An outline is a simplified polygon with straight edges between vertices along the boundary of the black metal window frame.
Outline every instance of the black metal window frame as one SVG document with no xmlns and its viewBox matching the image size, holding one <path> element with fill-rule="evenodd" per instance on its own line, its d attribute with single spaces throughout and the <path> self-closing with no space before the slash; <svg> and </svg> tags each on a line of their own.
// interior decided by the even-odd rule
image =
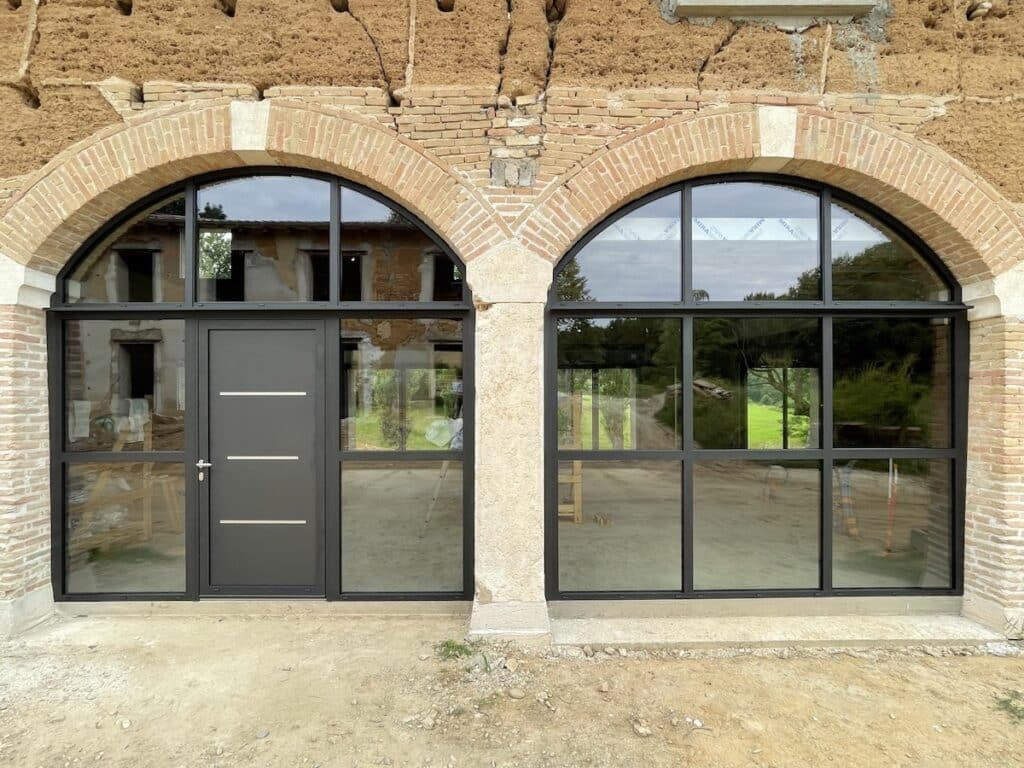
<svg viewBox="0 0 1024 768">
<path fill-rule="evenodd" d="M 968 306 L 963 303 L 961 289 L 948 267 L 913 231 L 876 206 L 828 185 L 782 174 L 738 173 L 701 177 L 661 188 L 627 205 L 595 225 L 569 249 L 556 266 L 547 304 L 545 327 L 545 591 L 548 600 L 750 598 L 757 597 L 962 596 L 963 592 L 969 348 Z M 699 317 L 736 318 L 814 318 L 821 326 L 821 445 L 814 449 L 696 449 L 693 431 L 694 319 Z M 562 318 L 609 318 L 646 317 L 681 321 L 682 447 L 676 450 L 602 449 L 567 450 L 558 447 L 558 320 Z M 809 460 L 820 464 L 819 537 L 819 588 L 695 589 L 693 575 L 694 463 L 700 460 Z M 558 540 L 559 462 L 574 460 L 609 461 L 665 460 L 679 463 L 682 476 L 681 543 L 682 590 L 572 591 L 559 589 L 559 545 Z M 892 318 L 911 317 L 948 319 L 950 327 L 951 392 L 950 443 L 947 448 L 838 448 L 833 446 L 833 319 L 837 317 Z M 834 587 L 832 583 L 832 529 L 833 467 L 836 460 L 881 458 L 944 459 L 951 463 L 951 586 L 947 588 L 915 587 L 908 588 Z M 752 182 L 785 186 L 817 194 L 821 299 L 811 301 L 695 301 L 692 288 L 693 263 L 691 230 L 692 192 L 695 187 L 726 182 Z M 560 302 L 557 293 L 558 274 L 595 238 L 614 222 L 657 199 L 680 192 L 682 301 L 675 302 Z M 945 284 L 949 292 L 948 302 L 835 300 L 832 295 L 831 202 L 846 203 L 882 223 L 914 249 Z"/>
<path fill-rule="evenodd" d="M 108 601 L 191 601 L 217 596 L 203 592 L 200 575 L 203 555 L 199 516 L 199 485 L 196 472 L 188 470 L 199 459 L 199 336 L 203 320 L 265 319 L 321 319 L 328 339 L 340 337 L 342 319 L 375 320 L 429 318 L 460 320 L 462 333 L 464 443 L 460 450 L 402 451 L 341 449 L 340 431 L 341 344 L 328 343 L 326 350 L 326 413 L 325 446 L 326 594 L 315 597 L 332 601 L 471 601 L 474 588 L 474 422 L 475 406 L 474 309 L 470 289 L 464 280 L 462 301 L 341 301 L 341 189 L 348 188 L 397 210 L 432 240 L 438 252 L 446 255 L 465 272 L 465 265 L 452 248 L 417 216 L 383 194 L 343 178 L 299 168 L 251 166 L 197 176 L 163 188 L 135 202 L 89 237 L 57 275 L 56 290 L 46 313 L 49 404 L 51 531 L 51 580 L 55 600 L 65 602 Z M 197 301 L 197 192 L 204 185 L 229 180 L 264 176 L 298 176 L 330 182 L 329 262 L 330 298 L 328 302 Z M 454 592 L 344 592 L 341 582 L 340 472 L 342 462 L 415 462 L 454 460 L 462 463 L 462 589 Z M 182 451 L 67 451 L 64 367 L 66 321 L 91 320 L 182 320 L 185 324 L 186 387 L 185 400 L 185 445 Z M 65 480 L 68 465 L 100 461 L 121 463 L 156 462 L 181 463 L 185 468 L 185 511 L 186 589 L 182 592 L 67 592 L 65 575 L 66 517 Z M 112 232 L 152 206 L 180 193 L 185 197 L 184 302 L 68 303 L 65 283 L 79 263 Z"/>
</svg>

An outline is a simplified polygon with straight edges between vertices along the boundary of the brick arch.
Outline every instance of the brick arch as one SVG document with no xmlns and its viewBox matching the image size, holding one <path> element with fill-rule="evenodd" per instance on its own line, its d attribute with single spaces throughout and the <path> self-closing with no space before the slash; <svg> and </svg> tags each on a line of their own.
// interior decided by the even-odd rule
<svg viewBox="0 0 1024 768">
<path fill-rule="evenodd" d="M 65 150 L 29 178 L 0 220 L 0 252 L 18 263 L 55 274 L 91 234 L 138 199 L 165 186 L 199 174 L 221 169 L 271 164 L 329 172 L 373 188 L 417 214 L 467 262 L 510 236 L 507 227 L 473 188 L 422 149 L 364 116 L 319 108 L 298 102 L 224 102 L 209 106 L 184 105 L 107 128 Z"/>
<path fill-rule="evenodd" d="M 536 209 L 516 221 L 515 232 L 525 244 L 555 262 L 586 232 L 628 202 L 676 181 L 719 173 L 747 171 L 768 171 L 822 181 L 861 197 L 893 215 L 920 236 L 945 262 L 958 281 L 964 285 L 989 279 L 1024 260 L 1024 238 L 1011 206 L 993 186 L 938 147 L 855 116 L 840 116 L 815 108 L 748 107 L 727 109 L 658 121 L 611 143 L 567 177 L 561 177 L 544 192 Z"/>
</svg>

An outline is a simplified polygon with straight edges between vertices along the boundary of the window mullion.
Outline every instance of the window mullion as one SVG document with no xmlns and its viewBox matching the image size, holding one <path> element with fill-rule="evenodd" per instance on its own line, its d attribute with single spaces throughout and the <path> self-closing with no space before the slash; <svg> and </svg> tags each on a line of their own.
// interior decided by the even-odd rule
<svg viewBox="0 0 1024 768">
<path fill-rule="evenodd" d="M 821 523 L 820 538 L 821 588 L 828 593 L 832 588 L 832 559 L 833 505 L 833 440 L 834 436 L 833 417 L 833 326 L 831 316 L 825 316 L 822 320 L 822 355 L 820 439 L 823 452 L 821 483 Z"/>
<path fill-rule="evenodd" d="M 681 478 L 683 507 L 682 512 L 682 584 L 684 593 L 693 593 L 693 532 L 694 528 L 693 459 L 694 442 L 693 431 L 693 384 L 694 374 L 693 353 L 694 349 L 693 330 L 693 316 L 687 315 L 682 318 L 681 340 L 682 420 L 683 432 L 682 437 L 683 457 Z"/>
<path fill-rule="evenodd" d="M 194 306 L 197 293 L 197 278 L 198 272 L 196 266 L 197 226 L 196 217 L 197 212 L 196 203 L 196 185 L 192 182 L 188 182 L 185 188 L 185 218 L 184 235 L 185 267 L 184 302 L 186 306 L 190 307 Z"/>
<path fill-rule="evenodd" d="M 341 214 L 341 190 L 339 180 L 334 180 L 331 185 L 330 201 L 329 246 L 328 252 L 329 262 L 329 303 L 335 305 L 339 303 L 340 295 L 341 269 L 342 269 L 340 253 L 341 249 L 340 224 Z"/>
<path fill-rule="evenodd" d="M 693 304 L 692 277 L 692 229 L 691 225 L 692 209 L 692 186 L 688 184 L 682 189 L 680 232 L 682 248 L 682 301 L 685 306 Z"/>
<path fill-rule="evenodd" d="M 819 223 L 820 278 L 821 288 L 821 297 L 827 306 L 833 303 L 832 277 L 831 230 L 831 195 L 830 191 L 826 186 L 820 194 Z"/>
</svg>

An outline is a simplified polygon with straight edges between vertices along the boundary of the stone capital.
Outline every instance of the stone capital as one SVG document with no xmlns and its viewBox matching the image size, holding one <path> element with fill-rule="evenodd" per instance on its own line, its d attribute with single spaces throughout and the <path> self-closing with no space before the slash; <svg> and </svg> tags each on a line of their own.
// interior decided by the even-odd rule
<svg viewBox="0 0 1024 768">
<path fill-rule="evenodd" d="M 512 240 L 502 243 L 469 262 L 467 266 L 467 281 L 477 304 L 514 303 L 546 303 L 554 266 L 517 241 Z"/>
<path fill-rule="evenodd" d="M 17 305 L 40 309 L 49 306 L 51 296 L 55 289 L 56 283 L 54 275 L 23 265 L 0 253 L 0 305 L 12 306 Z"/>
</svg>

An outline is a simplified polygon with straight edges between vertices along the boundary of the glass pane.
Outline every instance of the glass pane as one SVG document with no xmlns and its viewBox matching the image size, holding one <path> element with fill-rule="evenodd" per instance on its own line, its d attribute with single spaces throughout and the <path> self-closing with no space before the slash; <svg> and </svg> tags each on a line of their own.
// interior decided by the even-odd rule
<svg viewBox="0 0 1024 768">
<path fill-rule="evenodd" d="M 68 464 L 66 472 L 66 588 L 69 593 L 136 592 L 183 592 L 186 587 L 186 552 L 184 474 L 182 464 L 144 462 L 140 463 L 98 463 Z"/>
<path fill-rule="evenodd" d="M 820 368 L 821 344 L 820 325 L 818 319 L 761 319 L 695 318 L 694 324 L 694 441 L 699 449 L 745 449 L 816 448 L 820 446 Z"/>
<path fill-rule="evenodd" d="M 203 187 L 198 190 L 198 300 L 203 301 L 327 301 L 329 297 L 329 257 L 330 182 L 298 176 L 267 176 L 237 179 Z"/>
<path fill-rule="evenodd" d="M 624 462 L 568 461 L 559 463 L 558 537 L 559 557 L 559 588 L 565 591 L 681 590 L 682 489 L 681 466 L 678 462 Z"/>
<path fill-rule="evenodd" d="M 697 462 L 694 468 L 694 587 L 699 590 L 732 589 L 819 588 L 820 463 L 806 461 L 775 463 L 760 461 Z"/>
<path fill-rule="evenodd" d="M 675 193 L 654 200 L 608 225 L 571 260 L 563 266 L 556 277 L 556 293 L 559 300 L 565 302 L 596 301 L 679 301 L 681 297 L 681 278 L 680 193 Z"/>
<path fill-rule="evenodd" d="M 836 587 L 900 588 L 917 587 L 948 588 L 952 585 L 951 514 L 951 463 L 947 460 L 893 460 L 837 460 L 833 480 L 833 582 Z"/>
<path fill-rule="evenodd" d="M 153 206 L 114 230 L 79 263 L 65 283 L 69 303 L 184 302 L 184 244 L 185 200 L 181 194 Z"/>
<path fill-rule="evenodd" d="M 463 588 L 462 574 L 463 548 L 462 464 L 458 461 L 437 462 L 345 462 L 341 468 L 341 587 L 343 592 L 461 592 Z"/>
<path fill-rule="evenodd" d="M 831 220 L 833 297 L 838 300 L 945 301 L 949 299 L 949 292 L 944 283 L 921 256 L 904 241 L 875 220 L 840 203 L 831 205 Z"/>
<path fill-rule="evenodd" d="M 90 320 L 66 320 L 64 344 L 64 381 L 67 448 L 71 451 L 103 451 L 184 450 L 185 382 L 185 324 L 183 320 Z"/>
<path fill-rule="evenodd" d="M 343 188 L 341 196 L 341 230 L 342 250 L 346 260 L 358 260 L 359 267 L 342 268 L 342 296 L 349 301 L 461 301 L 463 297 L 463 272 L 417 224 L 392 207 L 351 189 Z"/>
<path fill-rule="evenodd" d="M 835 318 L 834 323 L 834 414 L 835 446 L 843 447 L 946 447 L 950 445 L 951 391 L 950 328 L 946 319 L 907 318 L 849 319 Z"/>
<path fill-rule="evenodd" d="M 744 182 L 711 184 L 694 187 L 692 193 L 693 287 L 695 300 L 702 301 L 814 300 L 820 298 L 820 259 L 818 239 L 819 199 L 817 194 L 777 185 Z"/>
<path fill-rule="evenodd" d="M 635 318 L 567 318 L 558 320 L 558 446 L 567 449 L 674 449 L 681 445 L 680 341 L 681 325 L 679 320 Z"/>
<path fill-rule="evenodd" d="M 341 449 L 348 450 L 461 450 L 463 445 L 463 393 L 462 324 L 459 320 L 395 318 L 366 320 L 346 319 L 341 321 Z"/>
</svg>

